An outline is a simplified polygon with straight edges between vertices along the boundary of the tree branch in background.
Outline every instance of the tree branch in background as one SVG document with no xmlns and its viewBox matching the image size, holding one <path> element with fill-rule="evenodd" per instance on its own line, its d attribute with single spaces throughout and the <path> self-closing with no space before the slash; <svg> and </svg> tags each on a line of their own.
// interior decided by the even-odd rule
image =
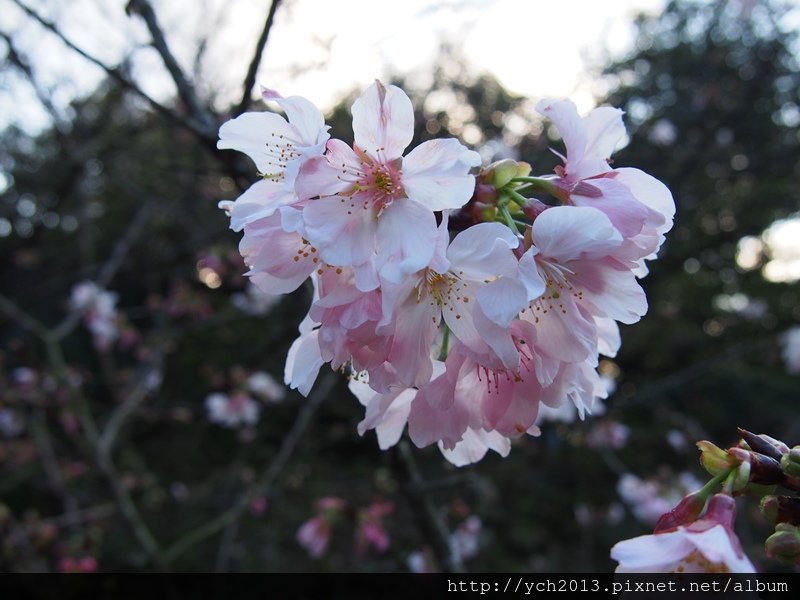
<svg viewBox="0 0 800 600">
<path fill-rule="evenodd" d="M 45 347 L 48 364 L 57 382 L 65 391 L 82 427 L 85 438 L 93 454 L 93 458 L 110 485 L 120 512 L 131 528 L 136 538 L 151 560 L 160 568 L 165 569 L 168 565 L 164 558 L 159 544 L 142 517 L 113 462 L 109 451 L 101 443 L 101 437 L 87 400 L 70 377 L 70 370 L 64 356 L 63 349 L 56 335 L 9 300 L 0 295 L 0 310 L 10 317 L 17 320 L 21 325 L 38 337 Z M 37 441 L 48 441 L 41 437 Z M 50 467 L 57 468 L 57 464 Z M 44 431 L 40 429 L 39 435 Z"/>
<path fill-rule="evenodd" d="M 205 106 L 201 103 L 194 87 L 187 79 L 171 51 L 149 0 L 130 0 L 126 8 L 126 12 L 138 14 L 145 22 L 153 40 L 152 44 L 161 57 L 177 88 L 179 96 L 187 106 L 194 119 L 203 129 L 205 136 L 214 139 L 216 138 L 216 119 Z"/>
<path fill-rule="evenodd" d="M 195 545 L 216 534 L 239 520 L 255 499 L 269 490 L 273 486 L 291 457 L 310 424 L 312 417 L 321 403 L 330 393 L 338 379 L 338 374 L 331 372 L 325 375 L 315 390 L 307 399 L 290 430 L 283 439 L 280 449 L 259 479 L 255 481 L 231 508 L 210 521 L 185 534 L 164 551 L 164 558 L 171 562 Z"/>
<path fill-rule="evenodd" d="M 201 125 L 192 120 L 184 118 L 157 101 L 147 94 L 132 81 L 125 76 L 118 67 L 110 67 L 97 58 L 82 49 L 68 39 L 56 26 L 19 0 L 12 0 L 18 7 L 44 27 L 56 35 L 64 44 L 87 60 L 105 71 L 110 77 L 124 88 L 134 93 L 146 101 L 154 110 L 174 123 L 190 131 L 207 145 L 214 145 L 216 141 L 216 136 L 215 132 L 210 133 Z"/>
<path fill-rule="evenodd" d="M 430 497 L 425 491 L 425 484 L 415 462 L 413 454 L 407 440 L 401 440 L 396 449 L 393 450 L 395 461 L 404 481 L 404 488 L 413 510 L 414 517 L 417 521 L 420 528 L 430 543 L 434 554 L 441 569 L 446 572 L 457 573 L 466 572 L 460 557 L 452 551 L 450 544 L 450 534 L 442 517 L 437 511 Z"/>
<path fill-rule="evenodd" d="M 19 51 L 10 35 L 4 32 L 0 32 L 0 36 L 6 43 L 8 47 L 8 60 L 23 73 L 31 85 L 37 97 L 40 102 L 51 116 L 56 126 L 54 130 L 57 135 L 63 134 L 59 126 L 63 124 L 63 119 L 52 102 L 48 93 L 41 87 L 34 74 L 30 63 L 24 55 Z"/>
<path fill-rule="evenodd" d="M 268 15 L 266 20 L 265 25 L 257 42 L 255 52 L 250 64 L 244 81 L 242 99 L 234 112 L 234 116 L 238 116 L 248 109 L 252 101 L 252 90 L 265 47 L 273 24 L 276 12 L 281 0 L 272 0 Z"/>
</svg>

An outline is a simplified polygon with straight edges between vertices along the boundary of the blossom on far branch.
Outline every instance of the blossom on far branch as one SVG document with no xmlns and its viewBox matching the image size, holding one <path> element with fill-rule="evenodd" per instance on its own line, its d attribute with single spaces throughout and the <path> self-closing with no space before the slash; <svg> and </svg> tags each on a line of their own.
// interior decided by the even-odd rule
<svg viewBox="0 0 800 600">
<path fill-rule="evenodd" d="M 211 393 L 205 400 L 206 410 L 210 421 L 223 427 L 234 429 L 243 426 L 254 426 L 258 421 L 261 406 L 253 398 L 243 393 L 235 393 L 231 395 L 220 393 Z"/>
<path fill-rule="evenodd" d="M 116 306 L 118 295 L 105 289 L 90 281 L 85 281 L 75 285 L 72 289 L 70 300 L 70 309 L 83 313 L 84 323 L 92 334 L 96 349 L 107 352 L 120 335 L 120 324 L 121 318 L 117 311 Z"/>
<path fill-rule="evenodd" d="M 321 558 L 327 550 L 331 538 L 333 525 L 340 517 L 346 506 L 346 501 L 337 497 L 329 496 L 320 499 L 317 503 L 317 514 L 310 518 L 301 525 L 296 534 L 297 541 L 309 554 L 313 558 Z"/>
</svg>

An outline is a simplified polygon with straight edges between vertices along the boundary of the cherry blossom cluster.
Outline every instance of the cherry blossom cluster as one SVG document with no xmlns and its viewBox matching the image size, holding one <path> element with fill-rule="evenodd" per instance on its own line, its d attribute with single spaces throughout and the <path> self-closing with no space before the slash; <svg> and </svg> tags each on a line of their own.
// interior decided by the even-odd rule
<svg viewBox="0 0 800 600">
<path fill-rule="evenodd" d="M 285 383 L 308 395 L 323 363 L 351 375 L 351 389 L 367 410 L 358 431 L 376 430 L 381 449 L 395 444 L 407 426 L 410 438 L 418 447 L 436 443 L 448 459 L 459 466 L 481 459 L 490 448 L 505 457 L 512 438 L 538 433 L 537 420 L 541 406 L 557 408 L 571 403 L 581 418 L 607 390 L 597 370 L 599 355 L 614 356 L 620 344 L 618 323 L 632 324 L 645 314 L 648 302 L 636 278 L 646 274 L 645 260 L 654 258 L 672 224 L 674 202 L 668 189 L 652 176 L 633 168 L 612 168 L 608 159 L 625 134 L 621 110 L 602 106 L 581 117 L 572 101 L 541 101 L 536 109 L 557 126 L 567 149 L 554 173 L 533 178 L 529 164 L 507 160 L 481 167 L 481 157 L 455 139 L 434 139 L 409 149 L 414 133 L 414 113 L 410 99 L 400 88 L 375 82 L 352 105 L 354 144 L 330 138 L 322 113 L 308 100 L 264 90 L 264 100 L 275 101 L 285 114 L 251 111 L 222 124 L 218 148 L 242 151 L 254 161 L 261 177 L 235 201 L 221 202 L 235 231 L 244 231 L 240 247 L 251 281 L 268 294 L 290 293 L 310 278 L 315 299 L 287 356 Z"/>
</svg>

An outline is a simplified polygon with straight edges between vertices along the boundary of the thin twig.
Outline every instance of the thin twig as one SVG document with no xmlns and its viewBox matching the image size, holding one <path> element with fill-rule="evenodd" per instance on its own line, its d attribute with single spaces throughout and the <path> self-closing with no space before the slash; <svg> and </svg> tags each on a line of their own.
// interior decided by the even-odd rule
<svg viewBox="0 0 800 600">
<path fill-rule="evenodd" d="M 215 119 L 204 105 L 200 102 L 195 89 L 185 76 L 171 51 L 149 0 L 130 0 L 127 6 L 127 10 L 140 15 L 145 22 L 152 37 L 154 47 L 161 57 L 177 88 L 180 98 L 184 101 L 193 117 L 203 128 L 207 136 L 214 137 L 216 133 Z"/>
<path fill-rule="evenodd" d="M 150 96 L 131 80 L 124 75 L 119 68 L 109 66 L 94 56 L 85 51 L 70 40 L 51 22 L 43 17 L 20 0 L 12 0 L 18 7 L 44 27 L 56 35 L 64 44 L 90 62 L 102 69 L 114 80 L 124 88 L 134 93 L 146 101 L 154 110 L 174 123 L 190 131 L 207 144 L 214 145 L 217 137 L 210 133 L 201 125 L 191 120 L 182 117 Z"/>
<path fill-rule="evenodd" d="M 465 572 L 464 566 L 458 553 L 452 551 L 450 544 L 450 533 L 441 515 L 436 509 L 429 495 L 424 491 L 426 486 L 415 462 L 411 448 L 406 440 L 402 440 L 394 452 L 397 462 L 401 468 L 403 477 L 406 483 L 404 487 L 413 509 L 414 514 L 420 528 L 431 543 L 432 550 L 439 564 L 446 572 L 459 573 Z"/>
<path fill-rule="evenodd" d="M 0 294 L 0 310 L 10 318 L 15 320 L 24 328 L 41 339 L 42 341 L 46 341 L 51 335 L 50 331 L 39 321 L 21 309 L 11 300 Z"/>
<path fill-rule="evenodd" d="M 54 130 L 57 136 L 63 134 L 59 126 L 63 124 L 63 119 L 51 100 L 51 95 L 42 88 L 35 76 L 29 61 L 19 50 L 10 35 L 4 32 L 0 32 L 0 37 L 5 40 L 8 47 L 7 54 L 8 60 L 22 72 L 28 80 L 38 99 L 52 117 L 55 124 Z"/>
<path fill-rule="evenodd" d="M 160 546 L 138 510 L 120 476 L 109 453 L 104 452 L 100 444 L 100 434 L 87 400 L 69 377 L 69 370 L 60 343 L 51 335 L 45 340 L 48 360 L 57 379 L 67 392 L 87 440 L 94 451 L 94 459 L 110 485 L 120 512 L 131 528 L 137 540 L 150 558 L 159 568 L 166 568 L 167 563 L 164 559 Z"/>
<path fill-rule="evenodd" d="M 120 405 L 118 405 L 109 418 L 99 438 L 98 447 L 100 451 L 110 455 L 120 430 L 129 416 L 133 414 L 150 392 L 148 385 L 149 379 L 160 371 L 166 351 L 164 347 L 157 347 L 154 351 L 148 367 L 144 369 L 134 386 Z"/>
<path fill-rule="evenodd" d="M 255 52 L 250 64 L 244 81 L 242 98 L 233 115 L 240 115 L 248 109 L 252 101 L 251 93 L 261 61 L 264 49 L 273 25 L 274 19 L 280 0 L 272 0 L 265 24 L 260 36 L 257 42 Z"/>
<path fill-rule="evenodd" d="M 333 388 L 338 378 L 335 373 L 328 373 L 309 397 L 297 417 L 292 427 L 283 440 L 280 449 L 260 478 L 226 511 L 213 519 L 183 535 L 164 552 L 165 559 L 170 562 L 174 560 L 196 544 L 216 534 L 239 519 L 246 511 L 254 499 L 268 491 L 272 487 L 291 457 L 307 429 L 316 410 Z"/>
<path fill-rule="evenodd" d="M 46 420 L 43 409 L 36 407 L 33 412 L 31 420 L 31 428 L 45 474 L 51 488 L 61 501 L 65 515 L 69 516 L 79 511 L 79 505 L 74 495 L 70 493 L 64 482 L 52 442 L 52 438 Z"/>
</svg>

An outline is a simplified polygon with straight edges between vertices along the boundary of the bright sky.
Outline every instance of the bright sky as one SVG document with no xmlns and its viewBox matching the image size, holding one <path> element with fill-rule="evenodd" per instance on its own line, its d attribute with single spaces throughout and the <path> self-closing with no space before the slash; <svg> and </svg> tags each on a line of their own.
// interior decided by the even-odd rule
<svg viewBox="0 0 800 600">
<path fill-rule="evenodd" d="M 639 12 L 659 13 L 665 0 L 617 0 L 608 3 L 591 0 L 397 0 L 368 2 L 364 0 L 283 0 L 273 27 L 258 82 L 288 94 L 301 94 L 327 109 L 349 91 L 395 72 L 421 74 L 430 73 L 442 42 L 460 50 L 473 67 L 493 73 L 510 90 L 536 99 L 546 96 L 570 96 L 585 110 L 592 106 L 592 82 L 585 77 L 586 64 L 600 64 L 605 51 L 619 53 L 632 44 L 632 17 Z M 210 36 L 198 69 L 206 92 L 215 93 L 220 107 L 237 96 L 271 0 L 152 0 L 175 54 L 186 71 L 192 73 L 200 38 Z M 175 92 L 155 52 L 147 44 L 150 38 L 140 19 L 125 16 L 125 0 L 24 0 L 59 25 L 73 42 L 113 66 L 132 53 L 132 70 L 142 87 L 157 98 L 166 99 Z M 0 0 L 0 30 L 13 34 L 17 46 L 29 56 L 58 105 L 92 89 L 104 75 L 28 19 L 10 0 Z M 44 116 L 35 106 L 34 97 L 25 85 L 6 74 L 0 98 L 0 115 L 39 127 Z"/>
</svg>

